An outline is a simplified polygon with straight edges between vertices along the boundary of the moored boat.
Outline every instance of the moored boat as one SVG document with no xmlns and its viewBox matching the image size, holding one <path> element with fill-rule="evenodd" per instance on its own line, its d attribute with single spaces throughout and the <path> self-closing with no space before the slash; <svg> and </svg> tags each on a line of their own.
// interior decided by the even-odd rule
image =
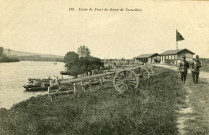
<svg viewBox="0 0 209 135">
<path fill-rule="evenodd" d="M 60 74 L 63 75 L 68 75 L 67 71 L 60 71 Z"/>
<path fill-rule="evenodd" d="M 23 85 L 24 88 L 28 91 L 44 91 L 48 90 L 48 88 L 50 85 L 50 80 L 52 80 L 51 78 L 47 79 L 37 78 L 28 78 L 29 81 L 28 84 Z M 58 85 L 56 85 L 51 88 L 53 89 L 57 89 L 59 88 Z M 58 83 L 60 81 L 66 80 L 68 79 L 58 79 Z"/>
</svg>

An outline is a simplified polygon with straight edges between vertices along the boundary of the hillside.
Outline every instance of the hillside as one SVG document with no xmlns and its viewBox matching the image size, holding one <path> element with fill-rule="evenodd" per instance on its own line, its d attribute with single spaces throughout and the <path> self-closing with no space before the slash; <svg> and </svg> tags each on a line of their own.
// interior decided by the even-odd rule
<svg viewBox="0 0 209 135">
<path fill-rule="evenodd" d="M 8 56 L 8 58 L 16 58 L 20 60 L 21 61 L 58 61 L 62 62 L 64 60 L 64 56 L 57 55 L 47 54 L 36 53 L 30 52 L 17 51 L 9 49 L 4 49 L 3 51 L 4 55 Z"/>
<path fill-rule="evenodd" d="M 13 55 L 20 56 L 31 56 L 38 55 L 42 57 L 59 58 L 64 58 L 64 56 L 57 55 L 47 54 L 36 53 L 30 52 L 17 51 L 9 49 L 4 49 L 4 53 L 8 55 L 9 56 Z"/>
</svg>

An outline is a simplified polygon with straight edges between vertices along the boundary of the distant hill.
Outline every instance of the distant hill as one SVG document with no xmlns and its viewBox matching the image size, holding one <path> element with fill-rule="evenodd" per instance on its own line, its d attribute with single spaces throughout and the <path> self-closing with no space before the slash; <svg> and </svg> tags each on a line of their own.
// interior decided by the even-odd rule
<svg viewBox="0 0 209 135">
<path fill-rule="evenodd" d="M 16 58 L 20 60 L 21 61 L 58 61 L 63 62 L 64 60 L 64 56 L 57 55 L 47 54 L 36 53 L 30 52 L 17 51 L 9 49 L 4 49 L 3 52 L 5 55 L 6 56 L 9 58 Z"/>
<path fill-rule="evenodd" d="M 57 58 L 64 58 L 64 56 L 57 55 L 47 54 L 36 53 L 30 52 L 17 51 L 9 49 L 4 49 L 4 53 L 8 56 L 12 56 L 10 55 L 15 56 L 13 55 L 20 56 L 31 56 L 38 55 L 42 57 Z"/>
</svg>

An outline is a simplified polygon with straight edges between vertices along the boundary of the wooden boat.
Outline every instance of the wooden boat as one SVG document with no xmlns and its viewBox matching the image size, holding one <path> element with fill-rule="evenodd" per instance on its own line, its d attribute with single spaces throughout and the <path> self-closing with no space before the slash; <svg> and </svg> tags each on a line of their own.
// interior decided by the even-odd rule
<svg viewBox="0 0 209 135">
<path fill-rule="evenodd" d="M 44 91 L 48 90 L 48 88 L 50 85 L 50 80 L 51 80 L 53 79 L 48 79 L 34 78 L 28 78 L 28 82 L 29 80 L 28 84 L 23 85 L 24 88 L 28 91 Z M 55 89 L 59 88 L 58 85 L 56 85 L 51 89 Z M 67 80 L 69 79 L 58 79 L 58 83 L 60 81 Z"/>
<path fill-rule="evenodd" d="M 50 78 L 42 78 L 44 79 L 40 78 L 28 78 L 28 81 L 33 82 L 34 80 L 40 82 L 49 82 L 49 81 L 54 79 Z M 61 78 L 59 79 L 57 80 L 59 81 L 68 80 L 68 78 Z"/>
<path fill-rule="evenodd" d="M 47 91 L 48 89 L 48 87 L 39 87 L 37 86 L 33 87 L 35 86 L 31 87 L 26 85 L 22 87 L 24 87 L 27 91 Z"/>
<path fill-rule="evenodd" d="M 53 79 L 49 78 L 47 79 L 45 78 L 41 79 L 43 78 L 28 78 L 28 82 L 29 80 L 31 82 L 35 80 L 36 81 L 41 82 L 45 81 L 45 82 L 49 81 L 48 82 Z"/>
<path fill-rule="evenodd" d="M 48 87 L 44 86 L 46 87 L 41 87 L 37 86 L 33 87 L 35 86 L 31 87 L 26 85 L 24 86 L 23 86 L 26 90 L 27 91 L 47 91 L 48 89 Z M 57 86 L 55 86 L 50 89 L 56 89 L 60 88 Z"/>
<path fill-rule="evenodd" d="M 68 75 L 68 72 L 66 71 L 60 71 L 60 74 L 63 75 Z"/>
</svg>

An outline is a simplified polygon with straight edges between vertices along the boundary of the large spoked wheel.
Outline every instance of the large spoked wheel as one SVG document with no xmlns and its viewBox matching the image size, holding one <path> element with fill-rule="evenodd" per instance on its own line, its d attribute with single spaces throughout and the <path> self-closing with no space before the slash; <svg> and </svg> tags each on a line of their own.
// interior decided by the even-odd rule
<svg viewBox="0 0 209 135">
<path fill-rule="evenodd" d="M 113 80 L 113 84 L 116 90 L 120 93 L 124 93 L 126 91 L 132 91 L 138 87 L 138 83 L 139 83 L 137 75 L 131 70 L 126 70 L 128 69 L 124 70 L 123 70 L 116 73 Z"/>
<path fill-rule="evenodd" d="M 139 79 L 142 80 L 146 80 L 150 78 L 150 73 L 146 67 L 140 67 L 136 69 L 137 74 L 139 74 Z"/>
<path fill-rule="evenodd" d="M 150 76 L 152 76 L 156 73 L 155 72 L 152 66 L 148 65 L 150 66 L 147 66 L 147 68 L 150 74 Z"/>
</svg>

